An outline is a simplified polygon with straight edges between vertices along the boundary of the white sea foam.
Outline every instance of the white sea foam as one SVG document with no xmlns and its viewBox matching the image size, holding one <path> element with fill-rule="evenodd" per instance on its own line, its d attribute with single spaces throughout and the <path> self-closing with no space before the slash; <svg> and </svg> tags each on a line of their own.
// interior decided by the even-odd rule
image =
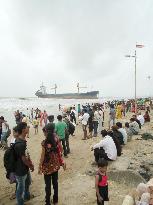
<svg viewBox="0 0 153 205">
<path fill-rule="evenodd" d="M 16 110 L 20 110 L 22 112 L 26 114 L 26 110 L 27 108 L 31 110 L 33 107 L 34 109 L 38 108 L 41 110 L 46 110 L 48 114 L 54 114 L 55 116 L 60 113 L 59 112 L 58 109 L 58 105 L 61 104 L 61 106 L 68 106 L 75 105 L 77 108 L 77 104 L 81 103 L 82 104 L 86 103 L 99 102 L 99 100 L 95 100 L 91 99 L 92 100 L 80 99 L 52 99 L 34 98 L 0 98 L 0 116 L 4 116 L 6 120 L 11 126 L 11 127 L 15 125 L 14 113 Z"/>
</svg>

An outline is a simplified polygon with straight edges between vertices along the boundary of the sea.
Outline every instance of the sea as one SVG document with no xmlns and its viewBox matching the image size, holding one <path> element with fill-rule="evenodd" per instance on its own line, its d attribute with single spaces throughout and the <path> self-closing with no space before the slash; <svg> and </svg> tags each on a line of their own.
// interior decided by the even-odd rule
<svg viewBox="0 0 153 205">
<path fill-rule="evenodd" d="M 27 113 L 27 107 L 28 109 L 29 110 L 39 108 L 41 111 L 46 110 L 49 116 L 50 114 L 54 115 L 55 117 L 55 119 L 58 114 L 61 114 L 61 111 L 59 111 L 59 104 L 60 104 L 62 108 L 67 107 L 69 107 L 75 105 L 76 109 L 77 107 L 77 105 L 80 104 L 82 105 L 88 103 L 95 103 L 100 102 L 100 103 L 104 100 L 100 99 L 52 99 L 34 98 L 0 98 L 0 116 L 4 116 L 5 119 L 11 127 L 15 126 L 15 119 L 14 114 L 16 110 L 18 110 L 24 114 L 26 115 Z"/>
</svg>

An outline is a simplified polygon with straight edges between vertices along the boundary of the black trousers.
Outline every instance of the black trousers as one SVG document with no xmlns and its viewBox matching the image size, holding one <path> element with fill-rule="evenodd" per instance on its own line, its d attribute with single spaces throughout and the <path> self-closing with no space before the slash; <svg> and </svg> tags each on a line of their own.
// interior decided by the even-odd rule
<svg viewBox="0 0 153 205">
<path fill-rule="evenodd" d="M 106 160 L 111 161 L 108 157 L 106 153 L 105 154 L 105 150 L 101 147 L 100 149 L 98 148 L 94 149 L 95 162 L 96 161 L 97 163 L 100 158 L 104 158 Z"/>
<path fill-rule="evenodd" d="M 73 124 L 73 120 L 74 121 L 76 125 L 76 117 L 74 116 L 70 118 L 70 120 Z"/>
<path fill-rule="evenodd" d="M 65 137 L 66 145 L 66 149 L 68 155 L 70 153 L 69 140 L 69 134 L 66 134 Z"/>
<path fill-rule="evenodd" d="M 99 201 L 97 197 L 97 205 L 104 205 L 104 201 L 100 202 Z"/>
<path fill-rule="evenodd" d="M 60 140 L 62 143 L 64 154 L 64 156 L 67 156 L 66 141 L 65 137 L 64 139 L 60 139 Z"/>
<path fill-rule="evenodd" d="M 53 203 L 58 203 L 58 172 L 59 171 L 55 172 L 49 175 L 44 175 L 45 186 L 45 190 L 46 194 L 45 199 L 46 205 L 51 205 L 50 199 L 51 195 L 51 181 L 52 179 L 52 183 L 54 191 L 53 199 Z"/>
</svg>

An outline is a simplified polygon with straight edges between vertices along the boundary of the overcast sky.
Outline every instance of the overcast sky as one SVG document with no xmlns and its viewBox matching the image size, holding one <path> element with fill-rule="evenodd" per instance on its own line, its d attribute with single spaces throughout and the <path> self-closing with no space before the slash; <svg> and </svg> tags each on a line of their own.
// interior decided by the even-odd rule
<svg viewBox="0 0 153 205">
<path fill-rule="evenodd" d="M 124 58 L 126 54 L 134 55 L 135 46 L 136 42 L 146 45 L 145 47 L 137 50 L 138 59 L 137 60 L 137 77 L 138 95 L 146 95 L 153 94 L 152 83 L 153 85 L 153 0 L 4 0 L 0 0 L 0 96 L 8 97 L 21 96 L 34 96 L 35 90 L 36 92 L 43 81 L 47 87 L 49 92 L 54 92 L 49 89 L 56 83 L 58 87 L 57 93 L 77 91 L 76 84 L 80 81 L 80 85 L 89 87 L 85 89 L 81 91 L 99 90 L 101 96 L 130 96 L 134 95 L 134 58 Z M 147 80 L 147 75 L 151 75 L 151 81 Z"/>
</svg>

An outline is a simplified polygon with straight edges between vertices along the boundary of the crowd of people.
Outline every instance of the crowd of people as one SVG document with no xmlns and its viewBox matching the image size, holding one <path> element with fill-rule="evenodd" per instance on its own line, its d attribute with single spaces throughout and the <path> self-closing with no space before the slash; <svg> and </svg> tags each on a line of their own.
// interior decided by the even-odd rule
<svg viewBox="0 0 153 205">
<path fill-rule="evenodd" d="M 133 114 L 129 122 L 126 122 L 124 126 L 120 119 L 125 116 L 131 109 L 123 109 L 122 106 L 123 102 L 110 102 L 103 104 L 95 103 L 82 105 L 78 104 L 77 111 L 74 105 L 67 109 L 62 109 L 62 114 L 57 116 L 57 121 L 56 123 L 54 115 L 48 115 L 45 109 L 43 112 L 37 108 L 35 111 L 32 107 L 31 112 L 27 107 L 27 113 L 24 114 L 18 110 L 14 113 L 16 125 L 13 129 L 13 136 L 9 146 L 7 140 L 11 133 L 9 126 L 3 116 L 0 117 L 0 136 L 1 146 L 6 149 L 4 156 L 4 164 L 6 171 L 6 176 L 10 183 L 15 183 L 16 185 L 15 193 L 10 198 L 16 198 L 18 205 L 23 205 L 25 201 L 29 200 L 34 197 L 30 192 L 31 176 L 30 171 L 34 172 L 34 164 L 30 156 L 26 142 L 29 135 L 30 126 L 33 125 L 36 135 L 38 132 L 38 127 L 41 126 L 44 135 L 44 139 L 40 145 L 42 149 L 40 158 L 38 174 L 44 174 L 45 192 L 45 205 L 51 205 L 51 180 L 52 182 L 54 191 L 53 200 L 54 205 L 58 205 L 58 172 L 61 166 L 66 170 L 66 164 L 63 159 L 63 157 L 67 158 L 70 153 L 69 135 L 74 136 L 75 128 L 79 123 L 82 125 L 83 132 L 83 136 L 82 140 L 86 140 L 93 137 L 98 137 L 101 133 L 102 137 L 99 143 L 93 145 L 91 150 L 94 151 L 94 157 L 95 161 L 94 163 L 98 165 L 98 169 L 95 180 L 97 204 L 103 205 L 105 201 L 109 201 L 108 194 L 107 172 L 108 161 L 114 161 L 121 155 L 123 147 L 130 141 L 133 135 L 137 135 L 145 122 L 150 122 L 148 107 L 143 117 L 140 111 L 136 114 Z M 105 115 L 106 109 L 109 109 L 109 120 L 106 127 Z M 126 106 L 123 108 L 127 108 L 127 104 Z"/>
</svg>

